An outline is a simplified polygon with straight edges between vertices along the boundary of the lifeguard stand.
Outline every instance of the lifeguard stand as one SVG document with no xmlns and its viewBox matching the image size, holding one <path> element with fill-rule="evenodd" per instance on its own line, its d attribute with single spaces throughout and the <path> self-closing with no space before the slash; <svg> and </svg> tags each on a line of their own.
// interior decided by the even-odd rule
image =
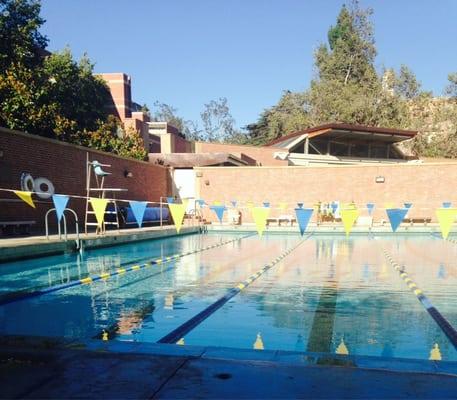
<svg viewBox="0 0 457 400">
<path fill-rule="evenodd" d="M 89 154 L 87 154 L 86 163 L 86 189 L 87 195 L 86 202 L 85 225 L 85 232 L 87 235 L 89 226 L 97 226 L 96 230 L 97 234 L 104 234 L 106 230 L 106 225 L 114 225 L 119 231 L 119 223 L 118 210 L 115 198 L 115 193 L 127 191 L 127 189 L 105 187 L 105 178 L 112 174 L 104 170 L 103 167 L 108 168 L 112 166 L 108 164 L 102 164 L 95 160 L 91 161 L 89 159 Z M 95 217 L 95 213 L 91 207 L 89 198 L 91 197 L 106 198 L 107 192 L 112 194 L 105 210 L 105 217 L 101 227 L 99 227 Z M 95 186 L 91 186 L 92 182 L 92 173 L 95 177 Z M 115 217 L 107 220 L 106 215 Z M 111 203 L 112 207 L 108 207 Z"/>
</svg>

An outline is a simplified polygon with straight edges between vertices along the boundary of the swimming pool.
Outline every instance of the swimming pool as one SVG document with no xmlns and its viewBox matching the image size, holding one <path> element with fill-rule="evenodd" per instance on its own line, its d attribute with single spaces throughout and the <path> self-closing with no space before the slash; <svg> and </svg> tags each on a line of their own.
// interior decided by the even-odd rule
<svg viewBox="0 0 457 400">
<path fill-rule="evenodd" d="M 453 326 L 457 326 L 457 244 L 428 235 L 369 236 L 365 235 L 346 236 L 317 234 L 302 238 L 294 234 L 266 234 L 260 238 L 256 235 L 213 232 L 205 235 L 195 234 L 89 251 L 82 255 L 55 256 L 0 265 L 0 334 L 59 336 L 79 339 L 102 338 L 105 331 L 109 340 L 157 342 L 184 325 L 192 318 L 210 307 L 196 326 L 183 334 L 178 343 L 186 345 L 219 346 L 238 348 L 324 352 L 421 359 L 429 359 L 432 349 L 440 354 L 443 360 L 457 361 L 457 351 L 405 282 L 408 279 L 424 292 L 433 305 Z M 67 287 L 69 282 L 78 282 L 88 276 L 106 277 L 90 283 Z M 49 288 L 57 290 L 36 297 L 21 299 L 27 293 Z M 228 293 L 234 296 L 218 307 L 211 309 L 212 305 Z M 396 270 L 385 254 L 389 255 L 401 267 Z M 165 256 L 184 255 L 167 261 Z M 407 278 L 400 276 L 398 271 L 407 273 Z M 118 273 L 120 267 L 131 271 Z"/>
</svg>

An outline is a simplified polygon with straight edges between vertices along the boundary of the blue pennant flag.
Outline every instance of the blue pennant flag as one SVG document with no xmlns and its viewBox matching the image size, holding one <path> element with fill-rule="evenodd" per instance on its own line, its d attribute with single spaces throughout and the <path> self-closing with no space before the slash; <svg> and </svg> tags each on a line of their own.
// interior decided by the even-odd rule
<svg viewBox="0 0 457 400">
<path fill-rule="evenodd" d="M 452 206 L 452 202 L 443 202 L 442 205 L 443 208 L 451 208 Z"/>
<path fill-rule="evenodd" d="M 53 197 L 52 198 L 56 212 L 58 222 L 61 222 L 60 221 L 62 217 L 69 200 L 69 196 L 65 195 L 55 194 L 51 196 Z"/>
<path fill-rule="evenodd" d="M 331 208 L 334 215 L 335 214 L 338 208 L 338 204 L 334 202 L 332 202 L 331 204 Z"/>
<path fill-rule="evenodd" d="M 404 203 L 404 207 L 407 209 L 410 209 L 412 207 L 413 203 Z"/>
<path fill-rule="evenodd" d="M 226 209 L 227 208 L 223 205 L 218 205 L 214 206 L 210 206 L 210 209 L 214 211 L 216 214 L 221 224 L 222 222 L 223 216 Z"/>
<path fill-rule="evenodd" d="M 298 208 L 303 208 L 304 203 L 297 203 Z"/>
<path fill-rule="evenodd" d="M 233 207 L 236 207 L 237 205 L 237 201 L 236 200 L 232 200 L 231 203 Z"/>
<path fill-rule="evenodd" d="M 206 204 L 204 200 L 200 199 L 197 199 L 196 202 L 201 208 Z"/>
<path fill-rule="evenodd" d="M 130 207 L 139 227 L 141 227 L 143 222 L 143 219 L 145 211 L 147 204 L 147 202 L 143 201 L 129 201 Z"/>
<path fill-rule="evenodd" d="M 167 201 L 169 204 L 173 204 L 174 202 L 174 197 L 167 197 Z"/>
<path fill-rule="evenodd" d="M 308 224 L 313 213 L 313 209 L 309 208 L 296 208 L 295 210 L 296 214 L 296 217 L 300 231 L 300 233 L 303 237 L 304 231 L 305 233 Z"/>
<path fill-rule="evenodd" d="M 267 208 L 271 207 L 270 206 L 270 202 L 263 202 L 263 206 Z"/>
<path fill-rule="evenodd" d="M 368 210 L 368 214 L 371 216 L 374 209 L 375 205 L 374 203 L 367 203 L 366 206 Z"/>
<path fill-rule="evenodd" d="M 395 209 L 386 209 L 386 212 L 388 216 L 392 229 L 393 232 L 397 232 L 396 231 L 406 215 L 409 209 L 405 208 L 397 208 Z"/>
</svg>

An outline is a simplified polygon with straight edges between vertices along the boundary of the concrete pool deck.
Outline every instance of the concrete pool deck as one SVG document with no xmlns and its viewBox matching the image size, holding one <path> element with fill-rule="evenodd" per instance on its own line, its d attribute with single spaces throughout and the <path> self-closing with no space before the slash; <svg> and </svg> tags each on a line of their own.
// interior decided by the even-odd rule
<svg viewBox="0 0 457 400">
<path fill-rule="evenodd" d="M 59 240 L 58 235 L 50 235 L 49 240 L 44 236 L 32 236 L 22 237 L 0 238 L 0 263 L 14 260 L 75 252 L 76 248 L 77 238 L 76 234 L 68 234 L 68 241 Z M 95 233 L 81 234 L 80 239 L 83 249 L 89 249 L 117 245 L 146 240 L 175 236 L 177 235 L 174 225 L 167 225 L 154 227 L 138 228 L 108 231 L 103 235 L 96 235 Z M 183 235 L 191 233 L 195 233 L 199 231 L 199 226 L 184 226 L 178 235 Z"/>
<path fill-rule="evenodd" d="M 59 240 L 58 235 L 50 235 L 48 240 L 45 236 L 7 237 L 0 238 L 0 263 L 29 258 L 76 252 L 77 236 L 69 233 L 67 241 Z M 103 235 L 96 235 L 95 233 L 81 234 L 80 239 L 83 249 L 89 249 L 110 246 L 166 237 L 177 236 L 174 225 L 134 228 L 108 231 Z M 377 235 L 383 235 L 432 234 L 441 235 L 438 224 L 425 224 L 412 225 L 404 224 L 399 227 L 396 233 L 392 232 L 389 224 L 373 226 L 369 228 L 365 226 L 355 226 L 350 235 L 365 235 L 369 233 Z M 255 233 L 256 229 L 254 224 L 235 225 L 223 224 L 211 224 L 205 226 L 209 232 L 232 233 Z M 307 231 L 317 235 L 326 235 L 330 234 L 345 235 L 344 229 L 341 224 L 333 224 L 327 223 L 317 226 L 311 223 L 308 227 Z M 268 226 L 265 232 L 272 234 L 298 234 L 298 226 Z M 200 232 L 200 226 L 183 226 L 179 235 Z M 457 232 L 450 232 L 451 237 Z"/>
<path fill-rule="evenodd" d="M 280 351 L 242 350 L 223 348 L 90 340 L 78 341 L 30 337 L 0 337 L 0 381 L 2 398 L 105 398 L 109 399 L 124 398 L 138 399 L 147 398 L 349 398 L 353 399 L 370 398 L 455 398 L 457 391 L 457 363 L 355 356 L 342 356 L 320 353 L 300 353 Z"/>
</svg>

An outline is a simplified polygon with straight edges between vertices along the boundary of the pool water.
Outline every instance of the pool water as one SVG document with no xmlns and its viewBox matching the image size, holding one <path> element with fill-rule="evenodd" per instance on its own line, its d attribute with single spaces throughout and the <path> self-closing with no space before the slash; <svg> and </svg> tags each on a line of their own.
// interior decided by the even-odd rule
<svg viewBox="0 0 457 400">
<path fill-rule="evenodd" d="M 143 262 L 172 254 L 183 253 L 231 239 L 239 239 L 228 244 L 182 257 L 174 261 L 127 273 L 85 285 L 80 285 L 36 297 L 0 305 L 0 334 L 18 334 L 48 336 L 61 336 L 80 339 L 99 338 L 105 329 L 111 340 L 156 342 L 216 301 L 234 287 L 286 251 L 298 244 L 293 251 L 180 339 L 179 343 L 186 345 L 219 346 L 238 348 L 324 352 L 421 359 L 429 359 L 431 350 L 437 345 L 443 360 L 457 361 L 457 352 L 452 344 L 384 256 L 383 248 L 399 263 L 439 311 L 453 326 L 457 326 L 457 245 L 429 235 L 364 236 L 312 235 L 304 240 L 297 234 L 266 234 L 262 237 L 221 233 L 211 233 L 204 235 L 195 234 L 89 251 L 84 254 L 49 257 L 0 265 L 0 299 L 10 299 L 18 294 L 48 287 L 113 270 L 121 265 Z"/>
</svg>

